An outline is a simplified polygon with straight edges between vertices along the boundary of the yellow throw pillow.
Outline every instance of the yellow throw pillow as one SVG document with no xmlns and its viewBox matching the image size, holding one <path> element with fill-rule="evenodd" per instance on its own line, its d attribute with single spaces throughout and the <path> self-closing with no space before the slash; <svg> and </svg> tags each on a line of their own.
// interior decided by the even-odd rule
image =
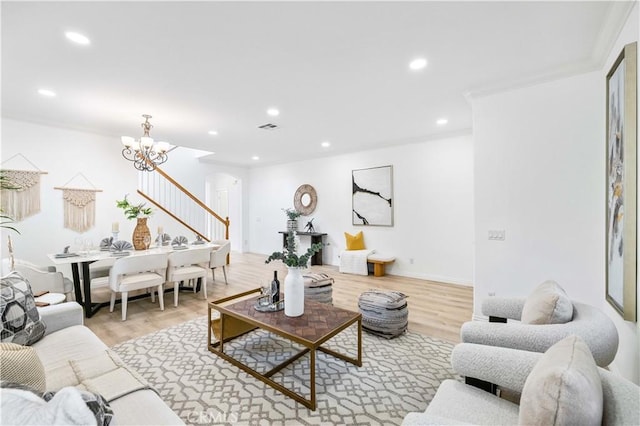
<svg viewBox="0 0 640 426">
<path fill-rule="evenodd" d="M 365 249 L 363 233 L 360 230 L 356 235 L 352 235 L 346 232 L 344 233 L 346 240 L 346 250 L 363 250 Z"/>
</svg>

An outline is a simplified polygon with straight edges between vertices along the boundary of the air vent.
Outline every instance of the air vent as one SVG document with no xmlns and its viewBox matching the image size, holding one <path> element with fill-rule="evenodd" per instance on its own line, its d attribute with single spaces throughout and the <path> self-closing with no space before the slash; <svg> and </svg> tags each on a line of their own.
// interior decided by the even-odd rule
<svg viewBox="0 0 640 426">
<path fill-rule="evenodd" d="M 274 124 L 270 123 L 265 124 L 260 126 L 258 126 L 258 128 L 266 130 L 275 130 L 278 126 Z"/>
</svg>

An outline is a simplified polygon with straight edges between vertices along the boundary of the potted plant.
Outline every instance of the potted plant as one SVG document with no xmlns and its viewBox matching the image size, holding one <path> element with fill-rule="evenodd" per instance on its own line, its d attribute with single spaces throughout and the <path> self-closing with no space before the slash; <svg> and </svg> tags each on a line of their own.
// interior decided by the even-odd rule
<svg viewBox="0 0 640 426">
<path fill-rule="evenodd" d="M 126 218 L 130 220 L 133 219 L 137 219 L 137 223 L 132 236 L 132 244 L 136 250 L 142 250 L 147 249 L 151 239 L 151 234 L 147 224 L 147 219 L 152 213 L 152 209 L 149 207 L 145 207 L 146 203 L 131 204 L 127 198 L 129 194 L 126 194 L 123 200 L 116 200 L 116 207 L 123 209 Z"/>
<path fill-rule="evenodd" d="M 303 214 L 292 208 L 283 208 L 282 210 L 284 211 L 288 218 L 287 225 L 287 232 L 291 233 L 297 231 L 298 229 L 298 223 L 297 219 Z"/>
<path fill-rule="evenodd" d="M 280 260 L 288 267 L 288 273 L 284 280 L 284 305 L 285 315 L 292 317 L 299 316 L 304 313 L 304 280 L 302 274 L 302 270 L 307 268 L 308 260 L 323 247 L 321 243 L 312 244 L 303 255 L 298 255 L 299 239 L 296 232 L 288 232 L 287 239 L 287 243 L 282 252 L 273 252 L 264 263 L 269 263 L 274 260 Z"/>
</svg>

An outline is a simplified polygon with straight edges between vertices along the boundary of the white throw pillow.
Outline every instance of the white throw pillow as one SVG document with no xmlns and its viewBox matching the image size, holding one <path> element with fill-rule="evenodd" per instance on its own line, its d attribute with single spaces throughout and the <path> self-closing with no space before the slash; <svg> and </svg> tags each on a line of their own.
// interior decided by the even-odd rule
<svg viewBox="0 0 640 426">
<path fill-rule="evenodd" d="M 521 318 L 521 322 L 527 324 L 558 324 L 565 323 L 572 320 L 573 314 L 573 306 L 571 301 L 564 290 L 555 281 L 549 280 L 542 283 L 528 296 L 523 307 Z"/>
<path fill-rule="evenodd" d="M 603 409 L 603 394 L 601 382 L 597 367 L 588 347 L 579 336 L 572 335 L 560 341 L 547 350 L 532 370 L 527 378 L 521 395 L 519 415 L 519 425 L 600 425 L 602 421 Z"/>
</svg>

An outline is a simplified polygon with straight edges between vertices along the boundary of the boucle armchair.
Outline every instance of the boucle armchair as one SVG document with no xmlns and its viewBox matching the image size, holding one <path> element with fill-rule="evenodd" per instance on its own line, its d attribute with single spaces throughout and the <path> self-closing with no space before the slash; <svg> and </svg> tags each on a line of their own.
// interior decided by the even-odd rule
<svg viewBox="0 0 640 426">
<path fill-rule="evenodd" d="M 618 335 L 616 327 L 610 318 L 600 310 L 592 306 L 572 301 L 573 309 L 572 319 L 566 323 L 558 324 L 527 324 L 516 322 L 506 321 L 507 319 L 520 321 L 526 299 L 490 297 L 484 300 L 482 304 L 482 313 L 490 318 L 490 322 L 480 321 L 471 321 L 464 324 L 461 328 L 461 342 L 504 347 L 536 352 L 543 352 L 560 340 L 572 334 L 580 336 L 590 349 L 597 364 L 602 367 L 609 365 L 615 357 L 618 346 Z M 500 319 L 506 322 L 492 322 Z"/>
<path fill-rule="evenodd" d="M 424 413 L 408 413 L 402 425 L 465 424 L 503 425 L 528 424 L 578 424 L 633 425 L 640 424 L 640 387 L 625 379 L 597 366 L 584 342 L 576 336 L 570 336 L 556 344 L 544 354 L 513 349 L 465 343 L 457 344 L 452 353 L 451 360 L 454 371 L 462 376 L 471 377 L 496 384 L 500 390 L 508 390 L 518 402 L 512 402 L 456 380 L 445 380 L 438 389 L 436 394 Z"/>
<path fill-rule="evenodd" d="M 473 343 L 539 352 L 543 352 L 560 340 L 570 335 L 576 335 L 582 338 L 590 349 L 597 364 L 602 367 L 609 365 L 615 357 L 618 346 L 618 335 L 617 330 L 611 319 L 597 308 L 571 300 L 562 287 L 554 280 L 548 280 L 535 287 L 526 299 L 493 297 L 485 299 L 482 304 L 482 313 L 489 317 L 489 323 L 482 321 L 466 322 L 461 328 L 461 342 Z"/>
</svg>

